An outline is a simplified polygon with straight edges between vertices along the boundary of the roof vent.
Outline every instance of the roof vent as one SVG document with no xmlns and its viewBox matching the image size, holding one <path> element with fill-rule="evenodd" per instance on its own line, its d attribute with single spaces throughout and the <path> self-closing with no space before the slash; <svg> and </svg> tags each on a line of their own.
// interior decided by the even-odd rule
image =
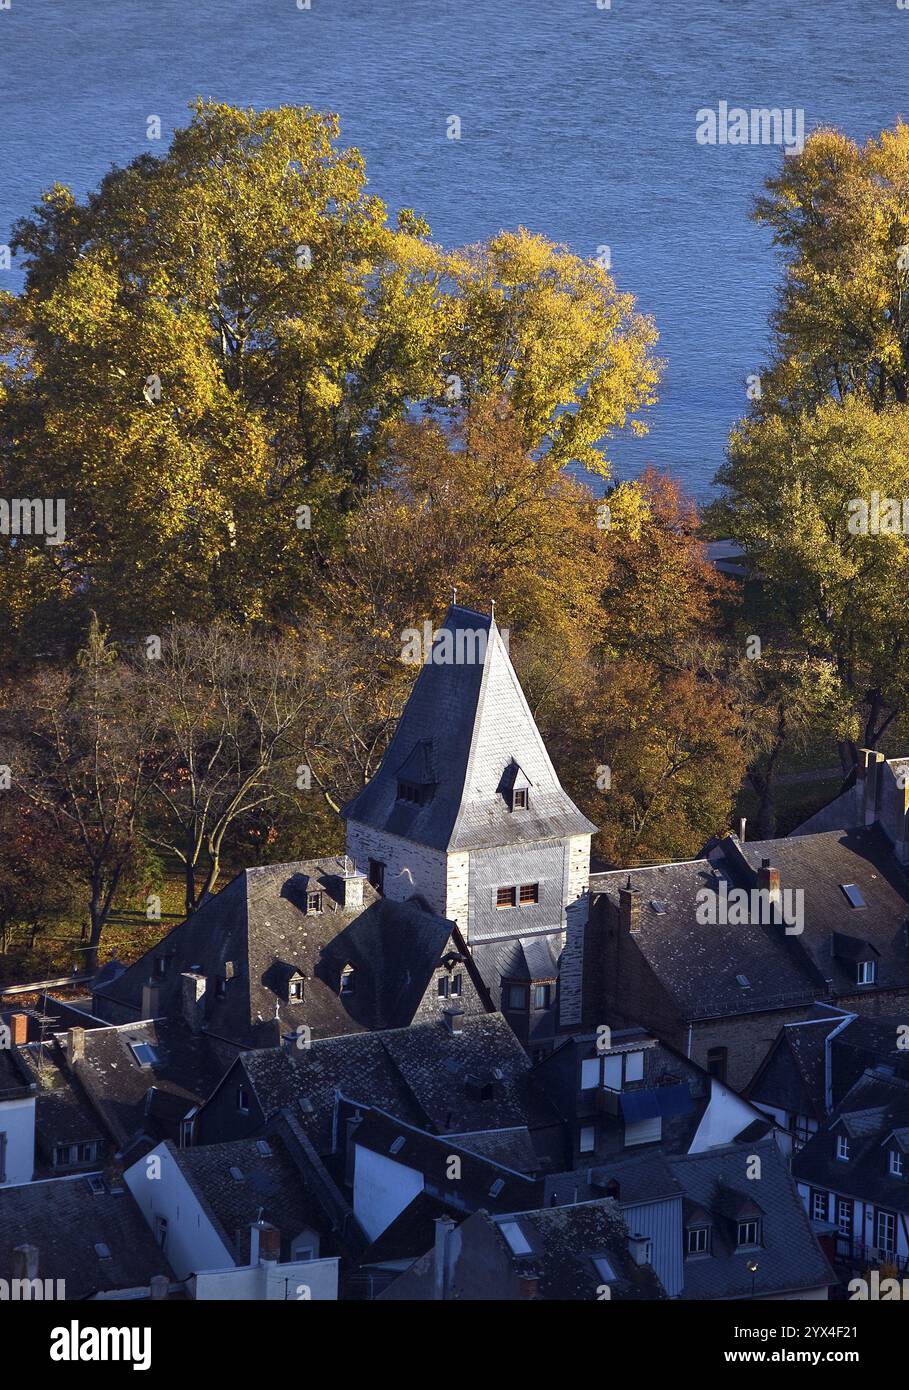
<svg viewBox="0 0 909 1390">
<path fill-rule="evenodd" d="M 263 1139 L 256 1140 L 256 1147 L 259 1154 L 264 1157 L 270 1157 L 273 1155 L 273 1151 L 267 1140 Z"/>
<path fill-rule="evenodd" d="M 244 1176 L 241 1170 L 238 1167 L 234 1166 L 230 1168 L 230 1174 L 233 1179 L 238 1182 L 243 1181 Z"/>
<path fill-rule="evenodd" d="M 736 977 L 737 984 L 743 989 L 751 989 L 751 984 L 747 976 L 743 974 L 738 974 Z"/>
<path fill-rule="evenodd" d="M 400 1135 L 391 1143 L 389 1151 L 394 1154 L 398 1154 L 403 1147 L 406 1141 L 406 1136 Z"/>
<path fill-rule="evenodd" d="M 103 1243 L 96 1243 L 94 1246 L 95 1253 L 99 1259 L 111 1259 L 111 1253 L 109 1247 Z"/>
<path fill-rule="evenodd" d="M 488 1191 L 488 1195 L 493 1198 L 497 1198 L 505 1187 L 505 1180 L 501 1178 L 497 1178 L 492 1184 Z"/>
</svg>

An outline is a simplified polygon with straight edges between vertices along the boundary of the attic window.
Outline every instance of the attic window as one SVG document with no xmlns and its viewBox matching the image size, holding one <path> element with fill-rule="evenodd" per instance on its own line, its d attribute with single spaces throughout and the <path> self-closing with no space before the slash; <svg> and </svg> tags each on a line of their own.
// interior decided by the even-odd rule
<svg viewBox="0 0 909 1390">
<path fill-rule="evenodd" d="M 688 1255 L 710 1254 L 710 1239 L 711 1231 L 709 1226 L 701 1225 L 689 1227 L 686 1233 L 687 1238 L 686 1249 Z"/>
<path fill-rule="evenodd" d="M 761 1245 L 761 1222 L 757 1218 L 738 1222 L 737 1243 L 738 1248 L 749 1247 L 755 1247 Z"/>
<path fill-rule="evenodd" d="M 158 1057 L 155 1050 L 151 1044 L 144 1042 L 132 1042 L 130 1046 L 135 1059 L 140 1066 L 154 1066 L 158 1064 Z"/>
<path fill-rule="evenodd" d="M 515 787 L 512 793 L 512 810 L 525 810 L 529 808 L 529 789 L 525 787 Z"/>
<path fill-rule="evenodd" d="M 876 962 L 873 960 L 858 961 L 856 975 L 857 984 L 862 985 L 867 985 L 874 984 L 876 979 Z"/>
<path fill-rule="evenodd" d="M 289 983 L 288 992 L 289 1002 L 301 1003 L 304 998 L 304 980 L 300 977 L 292 979 Z"/>
<path fill-rule="evenodd" d="M 902 1153 L 899 1149 L 892 1149 L 889 1153 L 889 1173 L 892 1176 L 903 1178 L 904 1174 L 904 1157 Z"/>
<path fill-rule="evenodd" d="M 850 1156 L 848 1136 L 841 1134 L 837 1136 L 836 1147 L 836 1158 L 840 1161 L 848 1161 Z"/>
<path fill-rule="evenodd" d="M 306 913 L 321 913 L 323 909 L 323 895 L 321 891 L 313 891 L 307 893 L 306 902 Z"/>
<path fill-rule="evenodd" d="M 839 885 L 852 908 L 864 908 L 867 906 L 860 890 L 857 885 L 853 883 Z"/>
<path fill-rule="evenodd" d="M 340 984 L 340 994 L 349 994 L 354 992 L 355 986 L 354 969 L 350 964 L 346 964 L 341 971 Z"/>
</svg>

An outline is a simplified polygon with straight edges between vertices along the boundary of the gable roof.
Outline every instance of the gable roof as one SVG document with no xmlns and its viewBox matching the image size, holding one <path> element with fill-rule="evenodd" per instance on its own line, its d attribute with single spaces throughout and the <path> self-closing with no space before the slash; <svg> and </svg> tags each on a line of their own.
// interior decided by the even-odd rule
<svg viewBox="0 0 909 1390">
<path fill-rule="evenodd" d="M 342 809 L 345 818 L 446 852 L 595 833 L 596 828 L 579 812 L 561 786 L 525 698 L 498 626 L 491 617 L 452 605 L 432 649 L 435 660 L 424 663 L 376 776 Z M 528 809 L 512 813 L 507 795 L 517 764 L 530 786 Z M 419 804 L 398 800 L 398 781 L 417 781 L 419 776 L 433 792 Z M 446 648 L 454 653 L 455 660 L 441 660 Z"/>
<path fill-rule="evenodd" d="M 827 1044 L 832 1035 L 849 1023 L 849 1015 L 823 1006 L 823 1016 L 798 1023 L 786 1024 L 780 1031 L 746 1089 L 747 1099 L 784 1109 L 792 1114 L 807 1115 L 822 1121 L 826 1114 L 827 1076 Z"/>
<path fill-rule="evenodd" d="M 711 1215 L 713 1227 L 710 1254 L 685 1259 L 683 1299 L 749 1298 L 753 1289 L 756 1297 L 833 1285 L 837 1280 L 819 1246 L 783 1156 L 772 1138 L 756 1144 L 750 1153 L 735 1145 L 669 1158 L 668 1163 L 686 1197 L 686 1221 L 690 1221 L 696 1210 Z M 757 1257 L 757 1270 L 752 1273 L 747 1267 L 754 1251 L 736 1249 L 735 1225 L 739 1219 L 747 1220 L 759 1206 L 762 1225 L 762 1247 Z M 754 1155 L 760 1159 L 760 1178 L 748 1179 L 748 1169 Z"/>
<path fill-rule="evenodd" d="M 364 906 L 345 909 L 341 862 L 337 858 L 271 865 L 245 870 L 125 971 L 95 993 L 96 1009 L 106 1003 L 141 1014 L 143 986 L 150 980 L 160 988 L 158 1014 L 181 1016 L 184 972 L 197 973 L 207 978 L 202 1010 L 205 1028 L 211 1034 L 250 1047 L 270 1046 L 305 1024 L 314 1037 L 344 1034 L 367 1028 L 405 1026 L 411 1021 L 449 941 L 453 925 L 416 903 L 382 900 L 367 883 L 363 885 Z M 356 989 L 341 996 L 341 972 L 350 963 L 356 972 Z M 304 999 L 299 1002 L 289 999 L 288 983 L 296 974 L 304 979 Z M 323 893 L 323 911 L 306 911 L 308 892 Z M 222 981 L 223 998 L 218 996 L 216 981 Z M 165 974 L 158 974 L 158 961 L 165 963 Z"/>
<path fill-rule="evenodd" d="M 793 1158 L 793 1172 L 799 1181 L 838 1193 L 858 1197 L 874 1204 L 909 1213 L 909 1186 L 904 1177 L 890 1175 L 886 1144 L 893 1134 L 909 1127 L 909 1081 L 875 1070 L 868 1070 L 860 1077 L 835 1109 L 830 1119 Z M 844 1132 L 850 1139 L 849 1161 L 837 1160 L 834 1136 Z"/>
<path fill-rule="evenodd" d="M 0 1188 L 0 1265 L 6 1278 L 14 1267 L 14 1250 L 23 1243 L 36 1247 L 38 1252 L 38 1279 L 64 1279 L 66 1300 L 85 1299 L 99 1292 L 147 1286 L 151 1277 L 161 1274 L 172 1280 L 172 1272 L 127 1189 L 93 1193 L 85 1176 L 60 1178 Z M 106 1248 L 110 1255 L 99 1254 L 98 1247 Z"/>
<path fill-rule="evenodd" d="M 442 1018 L 405 1028 L 312 1041 L 310 1048 L 259 1049 L 242 1054 L 233 1065 L 245 1072 L 266 1117 L 286 1108 L 293 1110 L 317 1151 L 324 1154 L 332 1149 L 334 1113 L 338 1094 L 357 1104 L 378 1107 L 406 1122 L 441 1133 L 470 1133 L 524 1126 L 543 1103 L 531 1092 L 531 1062 L 501 1014 L 464 1016 L 460 1035 L 452 1036 Z"/>
</svg>

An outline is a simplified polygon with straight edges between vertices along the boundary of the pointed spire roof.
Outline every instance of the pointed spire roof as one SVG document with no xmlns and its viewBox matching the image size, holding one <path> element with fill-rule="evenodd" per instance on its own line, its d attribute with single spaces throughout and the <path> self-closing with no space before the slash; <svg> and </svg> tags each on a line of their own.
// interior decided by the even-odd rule
<svg viewBox="0 0 909 1390">
<path fill-rule="evenodd" d="M 433 647 L 434 660 L 423 665 L 380 768 L 367 786 L 344 807 L 346 818 L 436 849 L 455 851 L 594 833 L 597 828 L 579 812 L 560 784 L 523 693 L 495 618 L 452 604 Z M 512 811 L 510 793 L 518 766 L 522 784 L 529 787 L 528 808 Z M 420 801 L 398 799 L 399 782 L 423 785 L 426 793 Z M 423 784 L 414 774 L 422 767 L 428 770 Z"/>
</svg>

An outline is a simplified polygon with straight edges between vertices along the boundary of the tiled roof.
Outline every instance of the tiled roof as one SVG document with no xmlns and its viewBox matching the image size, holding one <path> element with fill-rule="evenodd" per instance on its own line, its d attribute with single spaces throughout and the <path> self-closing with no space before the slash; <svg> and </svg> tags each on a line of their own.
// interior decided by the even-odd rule
<svg viewBox="0 0 909 1390">
<path fill-rule="evenodd" d="M 498 627 L 488 616 L 453 606 L 448 611 L 435 652 L 448 640 L 454 652 L 478 653 L 483 658 L 424 663 L 378 772 L 342 811 L 348 819 L 444 851 L 474 849 L 595 832 L 596 828 L 578 810 L 562 788 L 525 699 Z M 431 793 L 421 804 L 398 800 L 398 782 L 414 780 L 418 765 L 432 778 Z M 516 763 L 530 782 L 528 809 L 512 812 L 507 793 Z"/>
</svg>

